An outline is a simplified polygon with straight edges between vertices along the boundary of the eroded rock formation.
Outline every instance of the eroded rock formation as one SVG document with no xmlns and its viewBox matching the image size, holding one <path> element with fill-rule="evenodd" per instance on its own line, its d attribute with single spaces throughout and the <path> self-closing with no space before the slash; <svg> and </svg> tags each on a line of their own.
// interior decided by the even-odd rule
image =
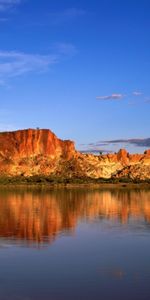
<svg viewBox="0 0 150 300">
<path fill-rule="evenodd" d="M 74 142 L 68 140 L 64 141 L 57 138 L 56 135 L 49 130 L 45 129 L 28 129 L 26 130 L 21 130 L 13 132 L 8 132 L 0 133 L 0 175 L 6 175 L 13 176 L 20 175 L 24 176 L 41 175 L 50 175 L 73 178 L 74 177 L 86 177 L 95 178 L 128 177 L 132 179 L 150 179 L 150 150 L 145 151 L 144 154 L 129 154 L 126 150 L 122 149 L 117 153 L 113 154 L 101 155 L 83 154 L 75 150 Z"/>
<path fill-rule="evenodd" d="M 12 132 L 8 132 L 0 133 L 0 152 L 1 156 L 11 159 L 16 159 L 20 158 L 27 157 L 42 155 L 50 157 L 58 157 L 62 155 L 63 157 L 69 159 L 72 154 L 75 151 L 74 142 L 68 140 L 64 141 L 58 139 L 54 133 L 47 129 L 41 129 L 43 130 L 37 129 L 38 130 L 32 129 L 25 130 L 20 130 Z"/>
</svg>

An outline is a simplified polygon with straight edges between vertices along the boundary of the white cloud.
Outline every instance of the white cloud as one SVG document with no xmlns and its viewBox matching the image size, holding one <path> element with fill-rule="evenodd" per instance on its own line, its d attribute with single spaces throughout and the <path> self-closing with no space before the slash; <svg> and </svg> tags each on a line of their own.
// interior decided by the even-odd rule
<svg viewBox="0 0 150 300">
<path fill-rule="evenodd" d="M 69 43 L 57 43 L 51 48 L 55 50 L 54 51 L 60 54 L 60 55 L 69 56 L 75 55 L 77 52 L 77 50 L 75 46 Z"/>
<path fill-rule="evenodd" d="M 123 94 L 113 93 L 115 94 L 104 96 L 97 96 L 96 99 L 101 100 L 119 100 L 123 98 L 125 96 Z"/>
<path fill-rule="evenodd" d="M 23 1 L 21 0 L 0 0 L 0 11 L 5 11 L 21 3 Z"/>
<path fill-rule="evenodd" d="M 4 85 L 6 79 L 17 76 L 22 75 L 26 73 L 33 72 L 40 72 L 48 70 L 51 65 L 57 63 L 57 55 L 47 55 L 31 54 L 27 54 L 22 52 L 8 51 L 0 51 L 0 85 Z"/>
<path fill-rule="evenodd" d="M 42 73 L 46 71 L 49 71 L 50 67 L 55 64 L 58 63 L 65 58 L 72 56 L 77 52 L 75 47 L 71 44 L 61 43 L 62 44 L 57 44 L 57 46 L 51 47 L 51 54 L 44 55 L 40 54 L 30 54 L 22 52 L 16 51 L 0 51 L 0 86 L 8 86 L 7 83 L 8 79 L 26 74 L 27 73 Z"/>
<path fill-rule="evenodd" d="M 142 92 L 134 91 L 132 94 L 135 96 L 141 96 L 142 94 Z"/>
</svg>

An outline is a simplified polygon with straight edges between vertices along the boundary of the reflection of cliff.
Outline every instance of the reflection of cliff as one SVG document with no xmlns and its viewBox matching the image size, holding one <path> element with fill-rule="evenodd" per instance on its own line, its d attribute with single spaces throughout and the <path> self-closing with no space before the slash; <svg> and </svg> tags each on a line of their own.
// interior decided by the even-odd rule
<svg viewBox="0 0 150 300">
<path fill-rule="evenodd" d="M 69 231 L 75 229 L 78 221 L 83 218 L 93 219 L 115 219 L 122 223 L 127 223 L 130 217 L 145 219 L 145 222 L 150 222 L 150 191 L 121 191 L 105 191 L 101 192 L 97 191 L 90 192 L 76 191 L 64 191 L 44 193 L 25 192 L 23 193 L 12 192 L 10 193 L 4 192 L 0 194 L 0 236 L 3 237 L 19 239 L 29 241 L 35 241 L 39 243 L 49 241 L 49 242 L 54 240 L 55 236 L 64 231 Z"/>
</svg>

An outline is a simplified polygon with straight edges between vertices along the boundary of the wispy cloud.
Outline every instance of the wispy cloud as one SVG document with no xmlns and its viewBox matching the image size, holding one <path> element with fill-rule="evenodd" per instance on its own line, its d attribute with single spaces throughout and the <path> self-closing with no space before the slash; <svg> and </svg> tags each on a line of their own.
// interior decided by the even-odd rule
<svg viewBox="0 0 150 300">
<path fill-rule="evenodd" d="M 143 93 L 138 91 L 134 91 L 132 94 L 135 96 L 142 96 L 143 94 Z"/>
<path fill-rule="evenodd" d="M 13 51 L 0 51 L 0 85 L 5 85 L 7 79 L 18 76 L 28 73 L 39 73 L 43 72 L 48 71 L 51 66 L 55 64 L 60 62 L 63 58 L 64 56 L 67 57 L 72 53 L 75 52 L 75 47 L 72 45 L 68 44 L 60 44 L 57 50 L 55 48 L 55 53 L 47 55 L 35 54 L 30 54 L 21 52 Z"/>
<path fill-rule="evenodd" d="M 126 97 L 127 98 L 131 98 L 129 102 L 127 103 L 130 105 L 138 105 L 146 103 L 150 103 L 150 98 L 148 97 L 143 98 L 145 94 L 140 91 L 134 91 L 131 93 L 122 94 L 120 93 L 114 93 L 110 95 L 106 95 L 102 96 L 102 95 L 96 97 L 97 100 L 105 101 L 110 100 L 121 100 Z M 135 99 L 137 100 L 139 101 L 135 101 Z"/>
<path fill-rule="evenodd" d="M 61 55 L 65 56 L 69 57 L 67 56 L 72 56 L 76 54 L 77 54 L 77 50 L 75 46 L 73 44 L 67 43 L 56 43 L 50 48 Z"/>
<path fill-rule="evenodd" d="M 3 12 L 8 10 L 16 6 L 17 5 L 21 4 L 22 0 L 0 0 L 0 12 Z"/>
<path fill-rule="evenodd" d="M 97 154 L 101 152 L 104 153 L 109 153 L 113 152 L 112 150 L 107 148 L 107 146 L 110 146 L 106 143 L 100 143 L 102 144 L 94 143 L 90 143 L 88 144 L 80 144 L 79 147 L 79 151 L 83 153 L 88 153 Z"/>
<path fill-rule="evenodd" d="M 78 150 L 82 153 L 92 154 L 107 153 L 112 153 L 113 151 L 112 150 L 104 149 L 91 148 L 91 149 L 88 148 L 83 150 L 81 149 L 82 150 Z"/>
<path fill-rule="evenodd" d="M 120 100 L 125 96 L 123 94 L 115 93 L 114 94 L 105 96 L 97 96 L 96 99 L 101 100 Z"/>
<path fill-rule="evenodd" d="M 42 55 L 34 54 L 36 55 L 31 54 L 27 54 L 22 52 L 0 51 L 0 80 L 3 84 L 4 82 L 5 78 L 18 76 L 29 72 L 37 72 L 43 71 L 49 68 L 49 66 L 57 62 L 57 58 L 54 56 L 46 55 Z"/>
<path fill-rule="evenodd" d="M 112 140 L 104 141 L 96 143 L 97 146 L 98 144 L 101 145 L 101 143 L 106 143 L 107 145 L 114 144 L 124 144 L 133 145 L 139 147 L 150 147 L 150 138 L 135 138 L 131 139 L 122 139 Z"/>
<path fill-rule="evenodd" d="M 133 149 L 138 148 L 144 150 L 141 148 L 150 148 L 150 138 L 134 138 L 132 139 L 120 139 L 103 141 L 99 141 L 94 143 L 82 144 L 80 146 L 81 152 L 90 153 L 96 153 L 94 154 L 101 152 L 106 153 L 115 152 L 119 150 L 121 148 L 125 148 L 132 152 L 133 152 Z"/>
<path fill-rule="evenodd" d="M 86 11 L 82 9 L 73 8 L 69 8 L 61 11 L 52 12 L 49 14 L 50 18 L 50 20 L 53 24 L 57 25 L 68 22 L 69 21 L 76 19 L 76 18 L 84 16 L 86 13 Z"/>
</svg>

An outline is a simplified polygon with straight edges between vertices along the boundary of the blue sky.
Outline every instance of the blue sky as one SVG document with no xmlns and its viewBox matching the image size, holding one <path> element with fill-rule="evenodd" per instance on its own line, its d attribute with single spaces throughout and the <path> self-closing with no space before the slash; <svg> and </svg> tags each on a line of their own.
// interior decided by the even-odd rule
<svg viewBox="0 0 150 300">
<path fill-rule="evenodd" d="M 150 120 L 150 17 L 150 0 L 144 0 L 79 0 L 57 0 L 53 1 L 45 0 L 0 0 L 0 131 L 24 128 L 49 128 L 61 138 L 75 140 L 78 149 L 93 149 L 116 150 L 124 145 L 132 152 L 136 151 L 141 152 L 145 148 L 150 146 L 149 141 L 143 145 L 141 139 L 149 138 Z M 139 143 L 132 143 L 131 139 L 139 139 Z M 103 146 L 101 141 L 107 141 Z M 119 142 L 112 142 L 119 139 Z"/>
</svg>

